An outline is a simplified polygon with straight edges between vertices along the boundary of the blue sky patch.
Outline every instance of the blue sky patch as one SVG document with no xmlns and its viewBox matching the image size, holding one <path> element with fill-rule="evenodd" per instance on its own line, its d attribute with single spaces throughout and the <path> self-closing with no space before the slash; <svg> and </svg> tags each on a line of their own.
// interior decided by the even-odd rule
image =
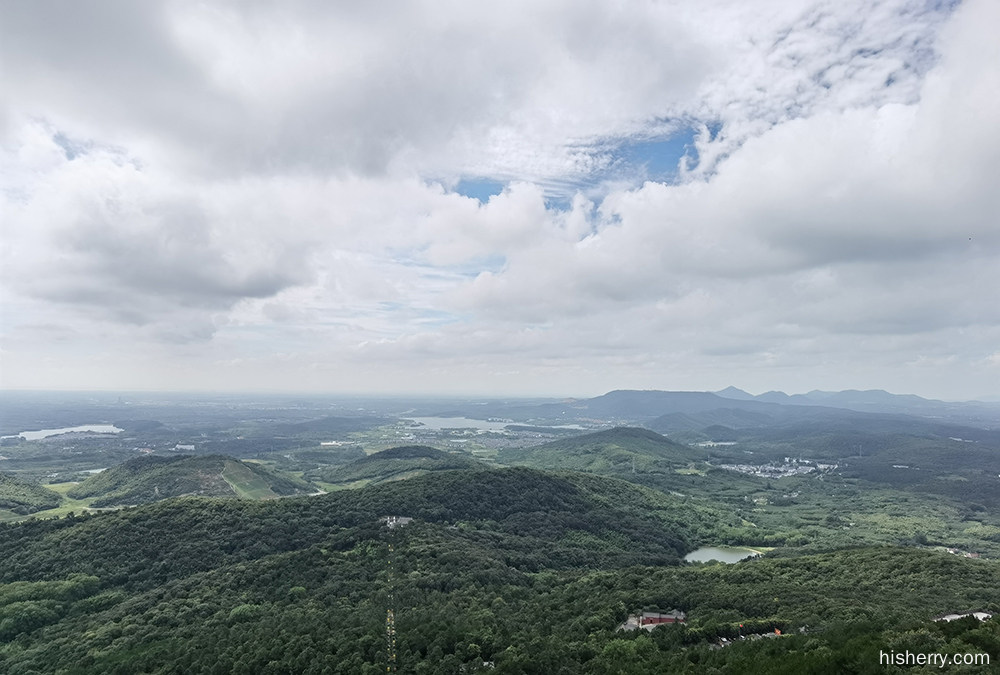
<svg viewBox="0 0 1000 675">
<path fill-rule="evenodd" d="M 619 175 L 624 179 L 641 183 L 648 180 L 666 182 L 676 179 L 680 162 L 684 155 L 694 155 L 694 147 L 695 129 L 686 128 L 670 137 L 638 140 L 639 139 L 627 139 L 611 151 L 613 159 L 606 178 L 613 178 Z"/>
<path fill-rule="evenodd" d="M 88 141 L 86 142 L 73 139 L 61 132 L 57 132 L 52 138 L 53 142 L 63 149 L 66 159 L 72 161 L 77 157 L 86 154 L 92 149 L 93 143 Z"/>
<path fill-rule="evenodd" d="M 462 178 L 453 190 L 460 195 L 477 199 L 483 203 L 488 202 L 489 198 L 502 192 L 506 183 L 486 178 Z"/>
<path fill-rule="evenodd" d="M 608 184 L 637 186 L 647 181 L 672 183 L 677 181 L 681 160 L 687 156 L 691 168 L 697 165 L 698 158 L 694 143 L 698 130 L 690 123 L 679 127 L 670 135 L 619 137 L 577 147 L 579 152 L 591 155 L 600 167 L 586 175 L 554 176 L 542 179 L 539 183 L 545 194 L 546 208 L 557 210 L 570 209 L 574 194 L 581 192 L 600 202 Z M 461 178 L 453 189 L 455 193 L 487 203 L 492 196 L 500 194 L 507 185 L 506 181 L 481 176 Z M 708 132 L 714 137 L 721 129 L 721 123 L 711 123 Z"/>
</svg>

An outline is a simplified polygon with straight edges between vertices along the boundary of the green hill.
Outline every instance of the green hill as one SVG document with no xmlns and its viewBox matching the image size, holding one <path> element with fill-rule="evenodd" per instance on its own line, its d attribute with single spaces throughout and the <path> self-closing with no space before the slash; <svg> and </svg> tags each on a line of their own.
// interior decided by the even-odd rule
<svg viewBox="0 0 1000 675">
<path fill-rule="evenodd" d="M 629 473 L 642 473 L 672 471 L 704 460 L 704 453 L 669 440 L 657 433 L 646 429 L 627 427 L 618 427 L 613 429 L 562 439 L 533 447 L 502 449 L 497 456 L 497 462 L 549 469 L 561 469 L 613 475 Z"/>
<path fill-rule="evenodd" d="M 267 499 L 285 496 L 308 494 L 316 491 L 315 487 L 305 481 L 268 469 L 255 463 L 245 462 L 221 455 L 195 456 L 181 455 L 173 457 L 151 456 L 132 459 L 90 477 L 69 491 L 68 496 L 76 499 L 93 498 L 92 507 L 106 507 L 143 504 L 180 496 L 241 497 L 251 499 Z"/>
<path fill-rule="evenodd" d="M 395 514 L 457 530 L 485 545 L 498 547 L 508 565 L 529 570 L 552 567 L 599 567 L 645 563 L 676 563 L 683 554 L 703 542 L 715 540 L 727 517 L 720 511 L 619 480 L 579 474 L 557 474 L 522 468 L 438 472 L 355 490 L 338 491 L 302 499 L 260 501 L 228 500 L 171 500 L 132 509 L 97 514 L 84 518 L 37 522 L 25 528 L 0 528 L 0 549 L 11 553 L 0 560 L 0 582 L 23 578 L 40 580 L 69 569 L 102 577 L 110 575 L 131 586 L 154 584 L 210 568 L 320 544 L 342 529 L 360 528 L 366 532 L 378 531 L 380 517 Z M 155 567 L 142 568 L 147 560 L 157 560 Z"/>
<path fill-rule="evenodd" d="M 63 501 L 59 494 L 38 484 L 20 479 L 12 475 L 0 473 L 0 519 L 2 519 L 5 511 L 18 515 L 25 515 L 57 507 Z"/>
<path fill-rule="evenodd" d="M 500 449 L 495 460 L 502 464 L 548 469 L 577 471 L 615 477 L 671 494 L 693 497 L 717 504 L 727 504 L 731 510 L 741 510 L 747 496 L 765 488 L 767 482 L 756 476 L 746 475 L 712 466 L 709 462 L 715 462 L 712 449 L 693 448 L 670 440 L 651 430 L 631 427 L 619 427 L 524 448 Z"/>
<path fill-rule="evenodd" d="M 341 466 L 323 467 L 310 473 L 310 476 L 331 484 L 355 484 L 362 480 L 366 484 L 408 478 L 430 472 L 449 470 L 481 468 L 486 464 L 464 453 L 456 452 L 447 452 L 427 446 L 402 446 L 381 451 Z"/>
</svg>

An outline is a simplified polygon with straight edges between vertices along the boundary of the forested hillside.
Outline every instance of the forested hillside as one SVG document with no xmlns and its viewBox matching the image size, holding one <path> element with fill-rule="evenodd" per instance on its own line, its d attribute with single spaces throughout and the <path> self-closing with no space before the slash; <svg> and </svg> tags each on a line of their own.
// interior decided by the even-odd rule
<svg viewBox="0 0 1000 675">
<path fill-rule="evenodd" d="M 394 609 L 397 669 L 404 673 L 498 672 L 503 673 L 801 672 L 871 672 L 879 649 L 965 650 L 1000 655 L 998 622 L 937 625 L 930 618 L 944 612 L 972 609 L 1000 611 L 1000 569 L 994 563 L 911 549 L 868 548 L 732 565 L 679 565 L 678 555 L 717 533 L 720 513 L 623 482 L 578 474 L 556 475 L 525 469 L 442 472 L 319 497 L 262 502 L 184 498 L 98 515 L 0 526 L 0 600 L 0 672 L 22 675 L 33 672 L 98 673 L 377 673 L 387 669 L 386 610 Z M 616 632 L 628 613 L 645 609 L 686 611 L 687 624 L 629 633 Z M 390 529 L 379 518 L 390 513 L 415 518 L 407 525 Z M 739 635 L 776 634 L 784 637 L 739 641 Z M 722 637 L 737 643 L 718 650 Z"/>
<path fill-rule="evenodd" d="M 525 469 L 444 472 L 359 490 L 274 502 L 193 499 L 164 501 L 144 508 L 59 520 L 28 522 L 0 530 L 0 549 L 11 552 L 0 563 L 0 580 L 45 580 L 62 568 L 105 577 L 109 575 L 126 584 L 156 583 L 211 567 L 309 547 L 346 527 L 377 531 L 380 517 L 395 514 L 473 532 L 501 543 L 510 565 L 532 571 L 546 567 L 601 566 L 652 563 L 675 564 L 685 552 L 717 536 L 725 514 L 707 505 L 699 505 L 619 481 L 576 475 L 556 475 Z"/>
<path fill-rule="evenodd" d="M 517 448 L 499 434 L 460 431 L 491 464 L 464 453 L 411 444 L 365 454 L 356 436 L 287 450 L 279 443 L 258 462 L 217 455 L 178 456 L 171 445 L 73 483 L 55 484 L 68 498 L 57 512 L 78 511 L 71 517 L 0 525 L 0 673 L 377 673 L 391 666 L 386 637 L 387 611 L 393 610 L 399 673 L 809 673 L 893 672 L 878 665 L 878 651 L 969 652 L 1000 659 L 1000 624 L 971 619 L 940 625 L 932 617 L 948 612 L 999 611 L 1000 568 L 989 557 L 998 549 L 992 485 L 995 455 L 987 445 L 954 440 L 943 455 L 940 438 L 857 430 L 869 445 L 834 470 L 800 454 L 780 429 L 732 429 L 719 414 L 694 411 L 673 416 L 678 426 L 712 419 L 720 423 L 685 433 L 708 434 L 712 442 L 686 446 L 647 429 L 622 426 Z M 768 553 L 762 558 L 731 565 L 685 563 L 682 556 L 700 546 L 748 545 Z M 854 431 L 816 425 L 798 449 L 831 456 L 849 447 Z M 645 631 L 617 631 L 628 615 L 643 611 L 684 612 L 687 623 Z M 96 452 L 97 439 L 75 438 L 27 448 L 41 455 L 66 443 L 66 452 Z M 412 432 L 396 427 L 370 432 L 376 448 Z M 275 496 L 315 490 L 299 474 L 322 479 L 326 494 L 278 500 Z M 308 433 L 326 434 L 326 423 L 307 424 Z M 119 507 L 106 513 L 80 510 L 99 506 Z M 229 440 L 196 441 L 198 449 Z"/>
<path fill-rule="evenodd" d="M 505 449 L 498 454 L 498 461 L 511 464 L 522 464 L 539 468 L 572 470 L 608 474 L 659 471 L 669 471 L 704 461 L 705 453 L 669 440 L 655 432 L 641 428 L 619 427 L 530 447 Z"/>
<path fill-rule="evenodd" d="M 0 473 L 0 515 L 5 510 L 17 515 L 25 515 L 52 508 L 60 504 L 61 498 L 58 494 L 35 483 L 23 480 L 8 474 Z"/>
</svg>

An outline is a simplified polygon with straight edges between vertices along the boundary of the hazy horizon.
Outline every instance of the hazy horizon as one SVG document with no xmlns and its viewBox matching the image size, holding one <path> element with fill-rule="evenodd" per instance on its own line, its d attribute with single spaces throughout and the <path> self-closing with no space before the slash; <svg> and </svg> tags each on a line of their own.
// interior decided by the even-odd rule
<svg viewBox="0 0 1000 675">
<path fill-rule="evenodd" d="M 252 399 L 281 398 L 285 397 L 348 400 L 379 399 L 456 401 L 473 399 L 488 400 L 582 400 L 599 397 L 613 392 L 624 391 L 681 393 L 711 393 L 719 395 L 728 387 L 719 390 L 697 389 L 676 390 L 658 389 L 632 389 L 619 387 L 594 393 L 554 393 L 525 394 L 511 393 L 505 394 L 486 391 L 449 392 L 441 393 L 413 391 L 338 391 L 279 389 L 202 389 L 176 390 L 157 389 L 0 389 L 0 394 L 105 396 L 110 397 L 140 396 L 229 398 Z M 894 396 L 913 396 L 912 392 L 895 392 L 882 389 L 860 389 L 788 391 L 783 390 L 749 391 L 740 387 L 735 388 L 754 397 L 773 393 L 784 394 L 790 397 L 816 394 L 881 392 Z M 925 400 L 949 403 L 1000 403 L 1000 398 L 937 399 L 920 396 Z"/>
</svg>

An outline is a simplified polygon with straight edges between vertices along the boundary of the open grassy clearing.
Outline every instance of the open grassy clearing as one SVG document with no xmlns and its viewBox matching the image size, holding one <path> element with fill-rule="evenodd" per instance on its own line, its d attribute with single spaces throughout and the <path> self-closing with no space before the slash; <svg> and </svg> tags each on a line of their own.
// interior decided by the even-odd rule
<svg viewBox="0 0 1000 675">
<path fill-rule="evenodd" d="M 222 476 L 225 480 L 241 498 L 250 499 L 271 499 L 279 497 L 270 488 L 265 480 L 260 476 L 255 474 L 246 466 L 234 461 L 226 461 Z"/>
<path fill-rule="evenodd" d="M 44 487 L 62 495 L 62 502 L 57 507 L 40 511 L 27 515 L 18 514 L 5 509 L 0 509 L 0 522 L 15 522 L 39 518 L 57 518 L 65 516 L 71 513 L 80 513 L 86 510 L 97 510 L 90 507 L 94 498 L 74 499 L 65 494 L 78 483 L 72 482 L 45 484 Z"/>
<path fill-rule="evenodd" d="M 356 489 L 364 487 L 373 481 L 369 478 L 344 483 L 330 483 L 314 480 L 312 482 L 328 492 L 331 492 Z"/>
</svg>

